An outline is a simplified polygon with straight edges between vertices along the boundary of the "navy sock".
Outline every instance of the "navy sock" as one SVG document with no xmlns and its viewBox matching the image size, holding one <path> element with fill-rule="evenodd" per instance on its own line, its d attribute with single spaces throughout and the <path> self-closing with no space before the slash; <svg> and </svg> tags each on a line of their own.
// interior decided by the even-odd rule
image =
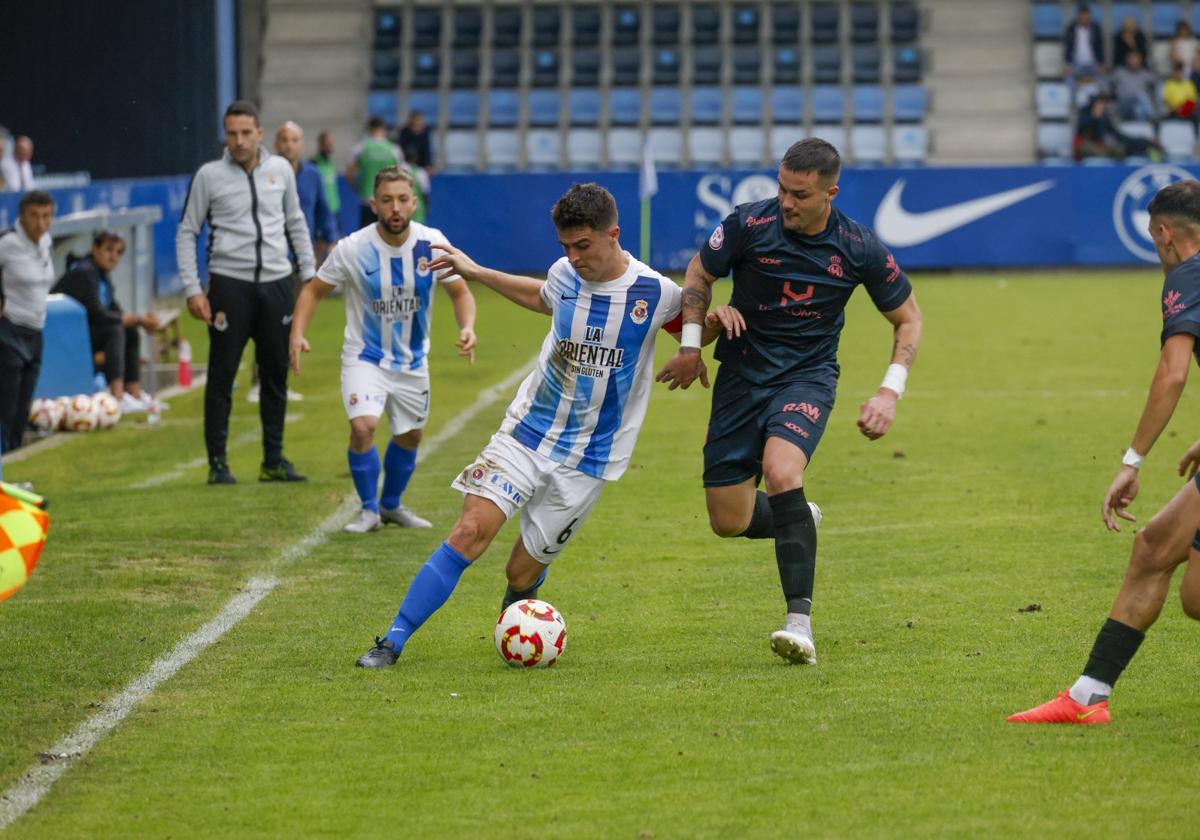
<svg viewBox="0 0 1200 840">
<path fill-rule="evenodd" d="M 415 469 L 417 454 L 417 450 L 403 448 L 389 440 L 384 459 L 384 475 L 383 486 L 380 502 L 383 507 L 390 510 L 399 507 L 401 497 Z"/>
<path fill-rule="evenodd" d="M 506 591 L 502 603 L 502 612 L 515 602 L 532 598 L 536 598 L 540 587 L 544 582 L 548 574 L 549 566 L 546 566 L 537 579 L 529 588 L 522 590 L 514 590 L 511 584 L 506 587 Z"/>
<path fill-rule="evenodd" d="M 770 496 L 769 500 L 775 527 L 775 549 L 780 578 L 788 613 L 810 614 L 814 584 L 817 537 L 815 524 L 802 487 Z"/>
<path fill-rule="evenodd" d="M 1145 636 L 1143 632 L 1108 617 L 1099 632 L 1083 672 L 1084 675 L 1113 686 L 1136 653 Z"/>
<path fill-rule="evenodd" d="M 401 651 L 410 636 L 445 603 L 450 596 L 470 561 L 444 541 L 420 569 L 410 584 L 394 622 L 385 637 L 393 642 L 397 654 Z"/>
<path fill-rule="evenodd" d="M 770 500 L 767 494 L 760 490 L 756 494 L 751 520 L 747 528 L 739 536 L 751 539 L 762 539 L 774 537 L 775 533 L 774 522 Z"/>
<path fill-rule="evenodd" d="M 377 450 L 373 447 L 365 453 L 359 453 L 348 449 L 348 459 L 352 478 L 357 492 L 362 502 L 362 508 L 371 510 L 378 513 L 379 507 L 377 496 L 378 481 L 381 468 L 379 456 Z"/>
</svg>

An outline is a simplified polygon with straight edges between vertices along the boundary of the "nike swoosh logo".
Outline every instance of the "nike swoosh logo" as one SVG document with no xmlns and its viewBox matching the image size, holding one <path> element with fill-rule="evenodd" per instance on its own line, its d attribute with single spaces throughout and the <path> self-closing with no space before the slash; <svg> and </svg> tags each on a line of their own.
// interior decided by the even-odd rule
<svg viewBox="0 0 1200 840">
<path fill-rule="evenodd" d="M 882 240 L 894 247 L 915 246 L 936 238 L 1050 189 L 1054 184 L 1054 180 L 1046 180 L 1018 188 L 928 211 L 911 213 L 902 207 L 900 199 L 906 180 L 902 178 L 896 181 L 884 197 L 875 215 L 874 228 Z"/>
<path fill-rule="evenodd" d="M 1100 709 L 1093 709 L 1086 712 L 1081 712 L 1076 714 L 1076 720 L 1081 721 L 1100 711 Z"/>
<path fill-rule="evenodd" d="M 562 550 L 560 549 L 557 551 L 552 551 L 547 547 L 545 547 L 542 553 L 548 555 L 557 554 Z"/>
</svg>

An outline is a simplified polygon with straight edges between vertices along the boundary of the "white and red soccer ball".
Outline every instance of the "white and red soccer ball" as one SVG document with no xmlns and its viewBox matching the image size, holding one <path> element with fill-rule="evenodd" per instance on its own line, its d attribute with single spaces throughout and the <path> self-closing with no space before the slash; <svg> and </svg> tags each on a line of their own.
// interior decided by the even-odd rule
<svg viewBox="0 0 1200 840">
<path fill-rule="evenodd" d="M 65 418 L 66 410 L 57 400 L 48 398 L 38 398 L 32 402 L 30 410 L 30 422 L 39 432 L 48 433 L 58 430 Z"/>
<path fill-rule="evenodd" d="M 497 649 L 502 659 L 511 666 L 519 668 L 548 667 L 553 665 L 562 654 L 566 646 L 566 625 L 562 614 L 548 603 L 533 599 L 516 601 L 504 611 L 496 625 L 494 636 Z"/>
<path fill-rule="evenodd" d="M 92 396 L 87 394 L 79 394 L 71 397 L 66 410 L 66 417 L 63 428 L 69 431 L 90 431 L 96 427 L 98 420 L 98 414 L 96 405 Z"/>
<path fill-rule="evenodd" d="M 93 402 L 96 408 L 97 418 L 97 428 L 102 429 L 108 429 L 114 427 L 120 419 L 122 415 L 119 401 L 108 391 L 100 391 L 93 395 Z"/>
</svg>

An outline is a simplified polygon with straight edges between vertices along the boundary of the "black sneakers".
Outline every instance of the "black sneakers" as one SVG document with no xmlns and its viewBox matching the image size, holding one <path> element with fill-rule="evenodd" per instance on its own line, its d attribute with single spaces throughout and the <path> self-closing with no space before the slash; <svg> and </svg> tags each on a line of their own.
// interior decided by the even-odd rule
<svg viewBox="0 0 1200 840">
<path fill-rule="evenodd" d="M 260 469 L 259 482 L 306 482 L 308 477 L 298 474 L 295 470 L 294 465 L 288 460 L 281 458 L 277 465 L 269 466 L 264 463 Z"/>
<path fill-rule="evenodd" d="M 231 485 L 237 483 L 235 478 L 230 471 L 225 461 L 220 460 L 210 462 L 210 469 L 207 481 L 208 485 Z"/>
<path fill-rule="evenodd" d="M 366 668 L 380 668 L 393 666 L 399 658 L 399 654 L 395 650 L 393 642 L 389 639 L 376 637 L 374 646 L 356 661 L 356 666 Z"/>
</svg>

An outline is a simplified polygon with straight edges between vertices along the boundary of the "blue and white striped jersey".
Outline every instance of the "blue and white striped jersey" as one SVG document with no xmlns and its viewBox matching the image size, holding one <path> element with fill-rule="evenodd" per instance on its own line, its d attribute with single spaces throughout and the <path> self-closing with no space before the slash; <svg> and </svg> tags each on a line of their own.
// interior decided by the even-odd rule
<svg viewBox="0 0 1200 840">
<path fill-rule="evenodd" d="M 564 257 L 551 267 L 541 295 L 552 312 L 552 327 L 543 344 L 536 368 L 524 381 L 509 408 L 500 430 L 553 460 L 597 478 L 614 481 L 625 472 L 644 418 L 653 378 L 654 341 L 661 327 L 681 311 L 681 287 L 628 255 L 629 267 L 621 278 L 607 282 L 584 282 Z"/>
<path fill-rule="evenodd" d="M 400 248 L 391 247 L 381 237 L 374 223 L 342 239 L 317 272 L 317 279 L 343 290 L 346 316 L 342 362 L 362 360 L 388 370 L 421 370 L 426 367 L 430 342 L 429 338 L 435 279 L 427 264 L 436 256 L 430 245 L 449 242 L 439 230 L 413 222 L 407 239 Z"/>
</svg>

